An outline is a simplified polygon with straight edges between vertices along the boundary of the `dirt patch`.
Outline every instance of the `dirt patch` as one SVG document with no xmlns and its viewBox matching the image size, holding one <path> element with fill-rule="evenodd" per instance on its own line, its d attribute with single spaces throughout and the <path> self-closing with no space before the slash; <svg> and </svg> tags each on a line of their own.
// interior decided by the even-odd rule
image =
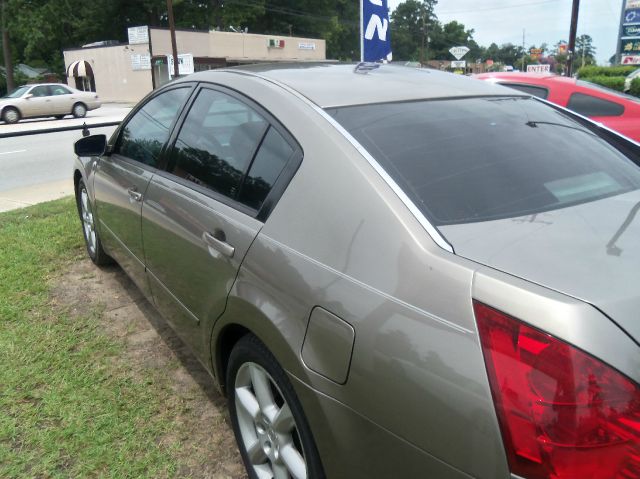
<svg viewBox="0 0 640 479">
<path fill-rule="evenodd" d="M 225 398 L 218 393 L 211 378 L 188 348 L 178 337 L 121 269 L 116 266 L 99 269 L 87 259 L 75 263 L 62 273 L 53 290 L 52 303 L 64 306 L 73 315 L 90 314 L 94 311 L 100 311 L 100 319 L 106 334 L 121 342 L 124 346 L 124 353 L 118 360 L 124 361 L 136 376 L 148 380 L 156 378 L 168 386 L 168 391 L 164 399 L 175 426 L 167 436 L 158 438 L 158 444 L 176 446 L 178 467 L 176 477 L 220 479 L 239 479 L 247 477 L 239 455 L 229 420 Z"/>
</svg>

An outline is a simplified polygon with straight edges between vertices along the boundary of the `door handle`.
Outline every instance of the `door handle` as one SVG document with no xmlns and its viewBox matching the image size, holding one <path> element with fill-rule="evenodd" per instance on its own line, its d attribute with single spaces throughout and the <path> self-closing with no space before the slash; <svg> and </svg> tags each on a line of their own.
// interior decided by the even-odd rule
<svg viewBox="0 0 640 479">
<path fill-rule="evenodd" d="M 141 202 L 143 198 L 143 194 L 137 191 L 136 187 L 132 187 L 127 190 L 130 198 L 131 203 L 132 202 Z"/>
<path fill-rule="evenodd" d="M 232 258 L 236 249 L 233 246 L 226 242 L 226 237 L 223 231 L 218 229 L 212 234 L 208 232 L 204 232 L 202 236 L 203 240 L 207 246 L 211 255 L 215 257 L 220 253 L 230 258 Z"/>
</svg>

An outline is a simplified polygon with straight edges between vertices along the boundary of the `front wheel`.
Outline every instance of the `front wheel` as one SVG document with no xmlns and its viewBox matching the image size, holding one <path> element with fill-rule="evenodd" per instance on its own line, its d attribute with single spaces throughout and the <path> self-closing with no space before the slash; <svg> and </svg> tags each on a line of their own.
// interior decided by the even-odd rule
<svg viewBox="0 0 640 479">
<path fill-rule="evenodd" d="M 324 475 L 319 455 L 301 406 L 290 382 L 282 368 L 268 349 L 258 338 L 250 334 L 241 339 L 234 348 L 230 356 L 226 379 L 229 408 L 234 431 L 244 464 L 251 479 L 324 479 Z"/>
<path fill-rule="evenodd" d="M 16 108 L 12 107 L 6 107 L 2 113 L 2 120 L 6 123 L 11 124 L 16 123 L 20 120 L 21 116 L 19 111 Z"/>
<path fill-rule="evenodd" d="M 95 228 L 95 218 L 90 200 L 84 181 L 81 179 L 78 184 L 76 198 L 78 210 L 82 224 L 84 240 L 88 254 L 93 263 L 99 266 L 103 266 L 112 263 L 111 258 L 104 252 L 98 233 Z"/>
<path fill-rule="evenodd" d="M 77 118 L 81 118 L 86 116 L 87 111 L 87 107 L 84 104 L 80 103 L 76 103 L 73 107 L 72 112 L 73 116 Z"/>
</svg>

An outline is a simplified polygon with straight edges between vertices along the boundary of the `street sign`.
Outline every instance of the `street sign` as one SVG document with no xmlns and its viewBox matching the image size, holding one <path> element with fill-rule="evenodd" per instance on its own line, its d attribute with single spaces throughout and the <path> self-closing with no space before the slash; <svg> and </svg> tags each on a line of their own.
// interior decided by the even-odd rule
<svg viewBox="0 0 640 479">
<path fill-rule="evenodd" d="M 456 61 L 452 61 L 451 64 L 451 68 L 466 68 L 466 61 L 464 60 L 458 60 Z"/>
<path fill-rule="evenodd" d="M 460 46 L 456 47 L 452 47 L 449 51 L 457 60 L 461 60 L 470 50 L 468 47 L 464 46 Z"/>
<path fill-rule="evenodd" d="M 546 64 L 542 65 L 528 65 L 527 68 L 527 73 L 550 73 L 550 65 Z"/>
</svg>

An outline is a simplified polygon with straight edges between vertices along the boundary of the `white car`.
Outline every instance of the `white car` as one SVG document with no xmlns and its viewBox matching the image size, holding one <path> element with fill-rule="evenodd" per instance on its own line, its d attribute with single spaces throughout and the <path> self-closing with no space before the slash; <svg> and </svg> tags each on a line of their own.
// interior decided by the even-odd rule
<svg viewBox="0 0 640 479">
<path fill-rule="evenodd" d="M 639 78 L 640 78 L 640 68 L 638 68 L 628 75 L 626 76 L 623 90 L 626 94 L 631 89 L 631 85 L 634 79 Z"/>
<path fill-rule="evenodd" d="M 53 83 L 20 86 L 0 99 L 0 118 L 6 123 L 15 123 L 24 118 L 44 117 L 53 116 L 59 119 L 70 114 L 77 118 L 84 117 L 88 111 L 96 109 L 101 106 L 98 96 L 95 92 L 83 92 L 63 84 Z"/>
</svg>

